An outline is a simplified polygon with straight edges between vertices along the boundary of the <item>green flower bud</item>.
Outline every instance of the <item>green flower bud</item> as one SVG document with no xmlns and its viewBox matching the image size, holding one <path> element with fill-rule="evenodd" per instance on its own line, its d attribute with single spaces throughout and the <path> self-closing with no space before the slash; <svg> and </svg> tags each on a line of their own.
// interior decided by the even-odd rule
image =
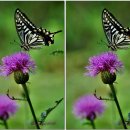
<svg viewBox="0 0 130 130">
<path fill-rule="evenodd" d="M 14 78 L 16 83 L 19 84 L 25 84 L 29 79 L 29 74 L 27 73 L 25 74 L 21 71 L 15 71 L 14 74 Z"/>
<path fill-rule="evenodd" d="M 101 73 L 101 78 L 104 84 L 113 84 L 115 82 L 116 78 L 116 74 L 115 73 L 111 74 L 110 72 L 106 71 L 102 72 Z"/>
</svg>

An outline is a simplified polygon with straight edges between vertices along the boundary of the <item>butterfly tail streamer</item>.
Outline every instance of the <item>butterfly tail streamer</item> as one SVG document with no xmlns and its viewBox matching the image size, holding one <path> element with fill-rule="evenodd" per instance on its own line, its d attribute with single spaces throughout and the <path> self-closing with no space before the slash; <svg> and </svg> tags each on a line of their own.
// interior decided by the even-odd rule
<svg viewBox="0 0 130 130">
<path fill-rule="evenodd" d="M 62 30 L 58 30 L 60 31 L 53 32 L 54 35 L 60 32 L 62 32 Z"/>
</svg>

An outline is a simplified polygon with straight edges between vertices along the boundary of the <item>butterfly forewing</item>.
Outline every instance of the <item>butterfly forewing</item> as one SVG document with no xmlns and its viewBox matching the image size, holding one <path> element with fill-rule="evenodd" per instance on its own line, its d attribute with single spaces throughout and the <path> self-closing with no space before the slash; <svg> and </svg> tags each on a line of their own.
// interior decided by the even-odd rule
<svg viewBox="0 0 130 130">
<path fill-rule="evenodd" d="M 125 29 L 117 20 L 108 10 L 104 9 L 102 14 L 102 18 L 103 28 L 107 39 L 109 44 L 108 47 L 112 49 L 110 50 L 116 51 L 114 50 L 120 49 L 124 49 L 129 47 L 130 45 L 130 40 L 129 36 L 130 36 L 128 32 L 130 32 L 129 29 Z"/>
<path fill-rule="evenodd" d="M 37 30 L 33 23 L 27 18 L 27 16 L 18 9 L 17 9 L 15 13 L 15 19 L 16 29 L 18 33 L 18 35 L 20 39 L 22 45 L 20 46 L 26 51 L 27 51 L 31 48 L 32 48 L 34 47 L 31 47 L 35 45 L 32 43 L 39 43 L 38 46 L 37 45 L 38 49 L 40 44 L 42 46 L 44 43 L 43 39 L 40 43 L 37 41 L 38 37 L 39 36 L 35 33 L 36 31 L 34 30 Z"/>
</svg>

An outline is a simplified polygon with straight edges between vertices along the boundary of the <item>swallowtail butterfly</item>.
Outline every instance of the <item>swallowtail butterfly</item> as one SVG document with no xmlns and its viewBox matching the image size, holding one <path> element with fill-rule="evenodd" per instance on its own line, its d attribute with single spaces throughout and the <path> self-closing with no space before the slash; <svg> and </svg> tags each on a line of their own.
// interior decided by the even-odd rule
<svg viewBox="0 0 130 130">
<path fill-rule="evenodd" d="M 128 28 L 124 28 L 117 20 L 113 15 L 114 14 L 110 13 L 107 9 L 104 9 L 102 13 L 102 22 L 104 31 L 109 44 L 108 43 L 108 48 L 111 48 L 112 51 L 116 51 L 118 49 L 124 49 L 129 48 L 130 44 L 130 29 Z"/>
<path fill-rule="evenodd" d="M 50 44 L 54 44 L 54 35 L 60 32 L 61 32 L 61 30 L 56 32 L 52 32 L 48 31 L 47 30 L 40 27 L 41 28 L 37 28 L 28 18 L 24 13 L 19 10 L 21 9 L 16 9 L 15 14 L 15 23 L 16 29 L 22 45 L 21 46 L 25 51 L 29 51 L 31 49 L 41 48 L 43 46 L 41 45 L 49 46 Z"/>
</svg>

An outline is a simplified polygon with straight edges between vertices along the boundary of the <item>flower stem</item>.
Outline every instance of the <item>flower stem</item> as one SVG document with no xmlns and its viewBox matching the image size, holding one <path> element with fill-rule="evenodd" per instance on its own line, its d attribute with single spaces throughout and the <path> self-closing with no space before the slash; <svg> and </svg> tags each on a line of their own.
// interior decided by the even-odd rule
<svg viewBox="0 0 130 130">
<path fill-rule="evenodd" d="M 28 103 L 30 107 L 30 109 L 32 113 L 35 123 L 37 129 L 40 129 L 38 122 L 36 118 L 36 116 L 31 102 L 28 92 L 26 84 L 22 84 L 22 86 L 24 90 Z"/>
<path fill-rule="evenodd" d="M 4 122 L 5 129 L 8 129 L 7 121 L 5 120 L 3 120 L 3 124 Z"/>
<path fill-rule="evenodd" d="M 110 87 L 113 94 L 113 97 L 117 107 L 121 120 L 125 130 L 126 129 L 127 129 L 124 119 L 122 113 L 118 100 L 116 94 L 115 89 L 113 84 L 109 84 Z"/>
<path fill-rule="evenodd" d="M 94 120 L 90 120 L 91 124 L 93 129 L 96 129 L 95 126 Z"/>
</svg>

